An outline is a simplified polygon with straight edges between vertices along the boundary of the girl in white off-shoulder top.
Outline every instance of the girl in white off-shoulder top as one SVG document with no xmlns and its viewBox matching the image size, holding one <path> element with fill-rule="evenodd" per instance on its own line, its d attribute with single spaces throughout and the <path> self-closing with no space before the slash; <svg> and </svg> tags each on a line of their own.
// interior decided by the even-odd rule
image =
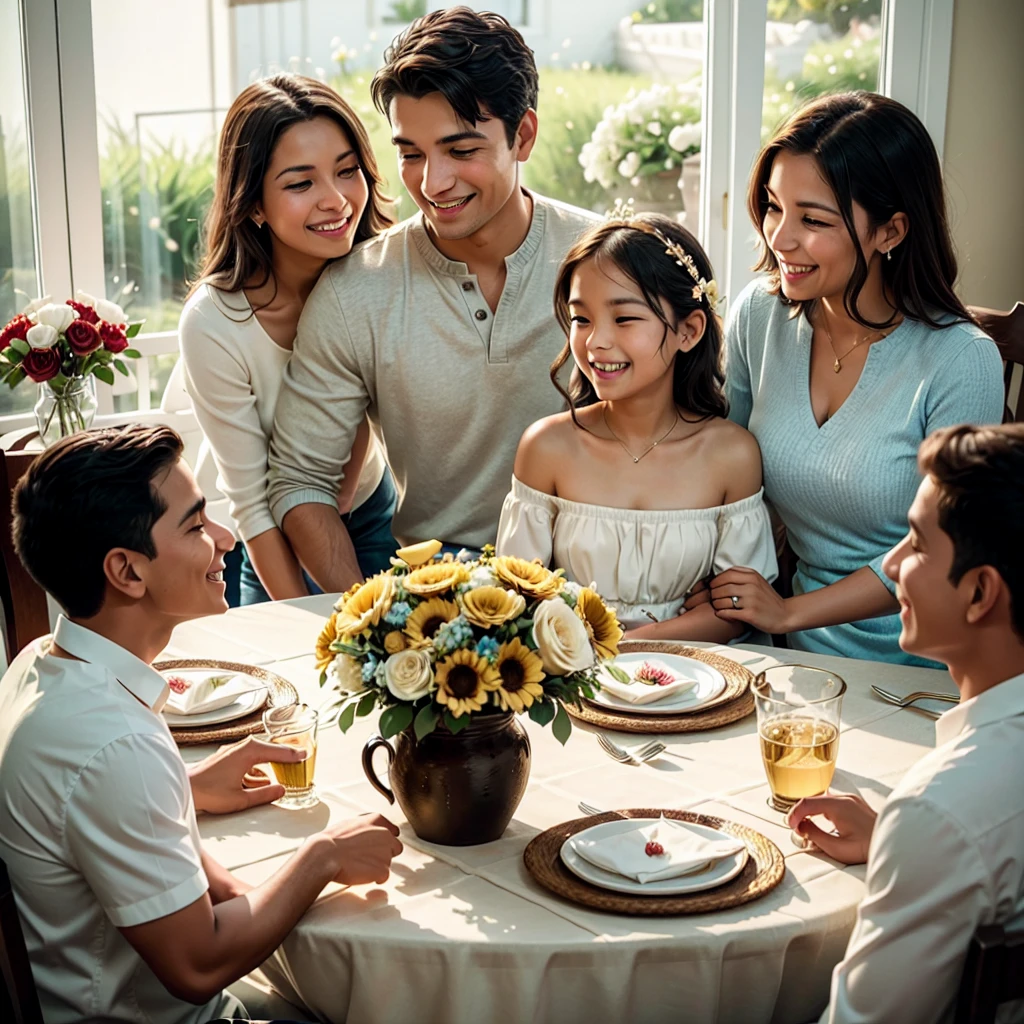
<svg viewBox="0 0 1024 1024">
<path fill-rule="evenodd" d="M 752 435 L 725 418 L 721 324 L 713 309 L 717 291 L 708 259 L 694 236 L 666 217 L 649 215 L 613 219 L 588 231 L 567 255 L 556 283 L 555 312 L 569 339 L 552 368 L 552 380 L 569 401 L 569 411 L 533 423 L 520 441 L 510 493 L 505 497 L 496 550 L 562 567 L 572 581 L 595 586 L 615 607 L 629 638 L 731 641 L 747 628 L 706 603 L 686 612 L 682 603 L 695 583 L 730 566 L 749 566 L 771 580 L 777 571 L 771 526 L 763 500 L 760 453 Z M 576 361 L 567 391 L 558 383 L 558 372 L 571 356 Z"/>
</svg>

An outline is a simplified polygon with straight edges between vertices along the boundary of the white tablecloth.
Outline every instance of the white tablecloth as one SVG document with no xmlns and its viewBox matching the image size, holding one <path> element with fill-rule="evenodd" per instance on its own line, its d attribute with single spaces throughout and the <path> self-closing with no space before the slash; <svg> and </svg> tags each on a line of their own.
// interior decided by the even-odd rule
<svg viewBox="0 0 1024 1024">
<path fill-rule="evenodd" d="M 530 786 L 509 828 L 498 842 L 471 848 L 436 848 L 402 827 L 404 847 L 385 886 L 329 887 L 262 970 L 280 992 L 325 1020 L 358 1024 L 572 1022 L 802 1022 L 816 1019 L 827 1001 L 831 968 L 842 956 L 863 889 L 864 867 L 844 867 L 819 854 L 797 850 L 779 814 L 770 809 L 753 715 L 745 720 L 712 732 L 666 737 L 670 754 L 639 768 L 609 760 L 592 734 L 577 724 L 566 747 L 526 719 L 533 751 Z M 758 901 L 724 913 L 666 919 L 634 918 L 598 913 L 560 900 L 536 884 L 523 867 L 522 850 L 538 831 L 577 816 L 580 799 L 604 808 L 663 806 L 713 814 L 749 825 L 774 840 L 786 857 L 787 873 L 779 887 Z M 869 691 L 873 681 L 903 693 L 916 689 L 956 692 L 950 677 L 940 672 L 751 647 L 726 651 L 756 671 L 776 658 L 829 667 L 848 681 L 834 790 L 859 792 L 877 806 L 910 765 L 934 745 L 934 723 L 923 715 L 886 705 Z M 360 749 L 375 727 L 375 715 L 358 721 L 346 736 L 333 727 L 321 735 L 316 781 L 323 802 L 304 812 L 265 807 L 229 816 L 200 818 L 200 830 L 210 853 L 241 878 L 258 885 L 280 867 L 306 836 L 335 821 L 366 811 L 381 811 L 403 825 L 402 813 L 371 788 L 360 768 Z M 222 658 L 267 666 L 292 682 L 314 707 L 323 700 L 310 652 L 333 600 L 324 596 L 242 609 L 182 626 L 175 633 L 167 655 Z M 614 735 L 620 743 L 642 742 L 646 737 Z M 211 750 L 183 748 L 190 761 Z"/>
</svg>

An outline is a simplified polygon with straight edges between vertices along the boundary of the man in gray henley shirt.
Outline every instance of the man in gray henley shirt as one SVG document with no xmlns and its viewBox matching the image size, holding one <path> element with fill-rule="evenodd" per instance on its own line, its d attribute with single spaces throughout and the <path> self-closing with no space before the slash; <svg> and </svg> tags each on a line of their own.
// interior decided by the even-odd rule
<svg viewBox="0 0 1024 1024">
<path fill-rule="evenodd" d="M 565 341 L 551 311 L 556 270 L 575 239 L 598 218 L 594 214 L 530 193 L 520 185 L 519 170 L 537 139 L 537 73 L 532 52 L 504 18 L 462 7 L 432 12 L 412 24 L 390 47 L 372 85 L 375 101 L 392 126 L 402 180 L 421 212 L 327 267 L 306 303 L 278 402 L 269 459 L 270 507 L 304 566 L 324 591 L 343 591 L 361 577 L 350 539 L 337 511 L 336 497 L 359 422 L 366 413 L 384 446 L 400 494 L 393 532 L 403 545 L 432 538 L 473 549 L 493 542 L 520 435 L 532 422 L 563 408 L 547 370 Z"/>
</svg>

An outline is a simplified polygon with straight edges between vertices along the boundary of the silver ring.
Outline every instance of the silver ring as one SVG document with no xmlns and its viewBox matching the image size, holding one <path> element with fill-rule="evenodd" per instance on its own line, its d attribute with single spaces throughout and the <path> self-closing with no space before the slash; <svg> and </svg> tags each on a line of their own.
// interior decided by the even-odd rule
<svg viewBox="0 0 1024 1024">
<path fill-rule="evenodd" d="M 731 598 L 732 605 L 734 609 L 739 609 L 739 600 L 738 596 L 734 595 Z"/>
</svg>

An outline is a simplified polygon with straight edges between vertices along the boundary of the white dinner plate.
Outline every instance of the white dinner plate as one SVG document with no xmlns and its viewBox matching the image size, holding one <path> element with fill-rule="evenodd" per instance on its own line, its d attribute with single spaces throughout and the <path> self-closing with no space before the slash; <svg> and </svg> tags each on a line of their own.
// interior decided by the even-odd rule
<svg viewBox="0 0 1024 1024">
<path fill-rule="evenodd" d="M 624 894 L 647 896 L 670 896 L 698 892 L 724 884 L 734 878 L 743 870 L 748 858 L 747 848 L 712 865 L 687 874 L 657 881 L 641 883 L 596 866 L 577 853 L 571 846 L 571 840 L 586 837 L 593 840 L 657 823 L 659 819 L 629 818 L 605 822 L 584 830 L 564 842 L 560 850 L 561 859 L 569 870 L 583 880 L 597 887 Z M 718 830 L 685 821 L 687 827 L 713 840 L 736 837 Z"/>
<path fill-rule="evenodd" d="M 256 710 L 265 702 L 267 694 L 266 687 L 260 687 L 241 695 L 232 703 L 220 708 L 187 716 L 164 712 L 163 717 L 170 728 L 188 728 L 225 723 L 245 716 Z"/>
<path fill-rule="evenodd" d="M 682 693 L 674 695 L 664 700 L 643 704 L 632 703 L 603 690 L 596 692 L 591 703 L 616 711 L 622 711 L 645 715 L 670 715 L 695 711 L 721 694 L 726 686 L 726 680 L 720 671 L 701 661 L 678 655 L 647 652 L 632 652 L 620 654 L 611 662 L 632 677 L 634 671 L 646 661 L 661 663 L 680 677 L 697 680 L 696 686 Z M 603 664 L 598 674 L 599 678 L 608 670 Z"/>
</svg>

